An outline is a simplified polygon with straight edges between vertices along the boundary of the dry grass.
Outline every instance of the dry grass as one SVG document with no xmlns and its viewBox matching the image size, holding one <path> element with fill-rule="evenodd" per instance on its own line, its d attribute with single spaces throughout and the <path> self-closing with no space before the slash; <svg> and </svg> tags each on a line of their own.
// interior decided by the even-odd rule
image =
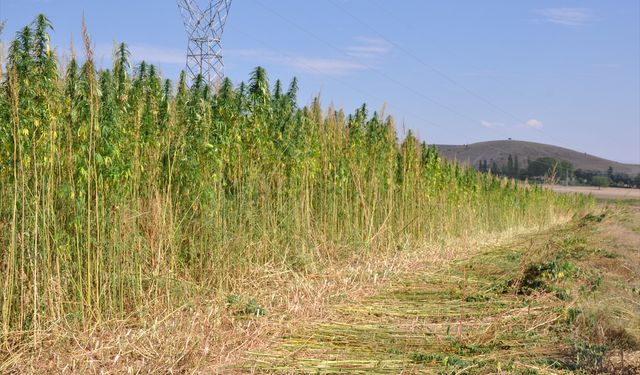
<svg viewBox="0 0 640 375">
<path fill-rule="evenodd" d="M 609 349 L 601 370 L 631 373 L 638 364 L 638 350 L 624 345 L 640 338 L 636 288 L 640 291 L 640 258 L 635 246 L 640 240 L 640 208 L 632 206 L 610 208 L 604 221 L 587 219 L 563 225 L 569 218 L 560 218 L 548 228 L 520 228 L 502 233 L 463 237 L 417 249 L 401 249 L 385 256 L 359 255 L 330 261 L 303 272 L 294 272 L 284 265 L 272 264 L 253 271 L 235 285 L 233 298 L 226 294 L 200 298 L 174 311 L 167 311 L 162 300 L 150 303 L 134 318 L 100 323 L 83 331 L 60 325 L 40 334 L 37 347 L 30 342 L 11 352 L 1 351 L 0 373 L 33 374 L 236 373 L 428 373 L 435 372 L 464 373 L 477 372 L 564 373 L 581 353 L 593 354 L 587 345 L 606 345 Z M 527 268 L 567 251 L 580 273 L 548 282 L 554 289 L 519 294 L 514 291 L 525 284 Z M 603 280 L 597 291 L 580 292 L 599 277 Z M 557 298 L 562 288 L 571 298 Z"/>
<path fill-rule="evenodd" d="M 637 359 L 640 340 L 640 306 L 637 302 L 637 292 L 640 288 L 640 259 L 636 245 L 640 235 L 626 227 L 640 224 L 637 208 L 618 208 L 608 211 L 609 218 L 600 223 L 601 216 L 589 216 L 559 229 L 522 237 L 516 242 L 482 251 L 469 258 L 444 267 L 416 268 L 393 280 L 375 294 L 336 304 L 328 316 L 305 324 L 282 338 L 271 350 L 251 352 L 238 371 L 286 373 L 502 373 L 563 373 L 577 371 L 591 372 L 632 373 L 640 368 Z"/>
<path fill-rule="evenodd" d="M 41 332 L 36 350 L 30 341 L 16 350 L 0 352 L 6 359 L 0 362 L 0 372 L 52 374 L 101 373 L 115 374 L 126 373 L 224 373 L 245 371 L 231 368 L 245 358 L 247 352 L 264 351 L 278 342 L 278 338 L 291 334 L 300 328 L 300 322 L 330 321 L 336 318 L 335 305 L 342 302 L 372 298 L 383 288 L 388 288 L 408 273 L 433 271 L 445 267 L 454 260 L 467 257 L 483 249 L 507 242 L 512 236 L 535 232 L 540 228 L 516 228 L 502 233 L 490 233 L 454 239 L 438 244 L 425 245 L 422 249 L 400 249 L 395 253 L 384 256 L 361 254 L 305 272 L 293 272 L 285 265 L 272 264 L 254 271 L 238 282 L 232 292 L 240 301 L 229 307 L 229 295 L 213 295 L 208 299 L 200 299 L 173 311 L 167 311 L 161 300 L 144 307 L 142 317 L 100 323 L 82 331 L 66 326 L 56 326 L 46 332 Z M 256 303 L 267 312 L 267 316 L 257 317 L 242 310 L 249 299 L 255 299 Z M 567 221 L 567 217 L 557 218 L 558 222 Z"/>
</svg>

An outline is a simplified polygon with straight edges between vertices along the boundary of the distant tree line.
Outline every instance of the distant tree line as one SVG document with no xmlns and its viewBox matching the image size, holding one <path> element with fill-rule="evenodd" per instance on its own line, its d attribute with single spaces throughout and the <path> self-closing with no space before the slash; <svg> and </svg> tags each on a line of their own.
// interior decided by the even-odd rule
<svg viewBox="0 0 640 375">
<path fill-rule="evenodd" d="M 476 168 L 481 172 L 491 172 L 491 174 L 517 179 L 547 182 L 551 180 L 568 184 L 597 186 L 634 187 L 640 188 L 640 173 L 634 177 L 626 173 L 616 172 L 611 165 L 606 172 L 591 170 L 575 169 L 570 162 L 549 157 L 543 157 L 532 160 L 527 159 L 526 166 L 521 168 L 521 165 L 517 155 L 508 155 L 506 164 L 500 164 L 494 160 L 480 160 Z"/>
<path fill-rule="evenodd" d="M 606 173 L 599 171 L 577 169 L 575 172 L 576 179 L 581 183 L 597 186 L 602 186 L 603 181 L 608 181 L 608 186 L 625 187 L 640 187 L 640 174 L 637 174 L 635 177 L 625 173 L 617 172 L 610 166 Z"/>
</svg>

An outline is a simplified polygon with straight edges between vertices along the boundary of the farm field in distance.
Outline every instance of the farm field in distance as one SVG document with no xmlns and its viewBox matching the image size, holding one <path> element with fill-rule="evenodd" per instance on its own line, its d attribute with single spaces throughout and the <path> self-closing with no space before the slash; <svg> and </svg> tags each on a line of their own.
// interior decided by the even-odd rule
<svg viewBox="0 0 640 375">
<path fill-rule="evenodd" d="M 621 199 L 640 200 L 640 189 L 614 188 L 609 187 L 603 188 L 583 186 L 569 186 L 551 185 L 547 187 L 556 192 L 568 194 L 574 193 L 585 194 L 589 195 L 590 194 L 597 198 L 604 199 Z"/>
</svg>

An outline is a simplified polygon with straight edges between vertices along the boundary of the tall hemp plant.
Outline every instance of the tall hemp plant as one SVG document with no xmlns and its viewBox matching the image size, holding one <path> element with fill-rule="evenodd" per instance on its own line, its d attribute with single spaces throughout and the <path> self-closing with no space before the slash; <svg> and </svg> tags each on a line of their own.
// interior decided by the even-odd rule
<svg viewBox="0 0 640 375">
<path fill-rule="evenodd" d="M 228 79 L 213 93 L 200 76 L 189 87 L 183 72 L 176 83 L 162 79 L 157 67 L 143 62 L 134 66 L 126 44 L 116 45 L 111 68 L 96 68 L 88 32 L 83 26 L 84 60 L 79 60 L 72 51 L 70 60 L 63 69 L 50 46 L 51 22 L 42 15 L 17 33 L 10 46 L 0 85 L 0 246 L 1 322 L 4 339 L 36 332 L 54 321 L 83 324 L 134 314 L 153 302 L 172 307 L 206 291 L 233 289 L 251 270 L 268 264 L 301 273 L 327 263 L 358 255 L 378 255 L 447 238 L 526 225 L 542 225 L 582 202 L 450 163 L 440 157 L 436 149 L 420 142 L 411 132 L 399 138 L 393 118 L 363 105 L 350 114 L 334 107 L 324 108 L 318 97 L 305 106 L 297 103 L 298 81 L 270 83 L 266 70 L 258 67 L 250 75 L 248 82 L 235 85 Z"/>
</svg>

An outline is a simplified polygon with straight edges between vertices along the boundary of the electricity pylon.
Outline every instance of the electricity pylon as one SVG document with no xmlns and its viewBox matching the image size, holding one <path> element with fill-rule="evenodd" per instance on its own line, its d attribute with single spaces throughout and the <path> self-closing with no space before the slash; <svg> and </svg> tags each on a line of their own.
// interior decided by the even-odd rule
<svg viewBox="0 0 640 375">
<path fill-rule="evenodd" d="M 206 83 L 215 91 L 220 85 L 224 77 L 224 67 L 221 40 L 228 13 L 232 0 L 206 0 L 205 7 L 201 7 L 196 0 L 176 0 L 182 16 L 188 36 L 187 62 L 186 66 L 188 77 L 192 83 L 200 74 Z"/>
</svg>

